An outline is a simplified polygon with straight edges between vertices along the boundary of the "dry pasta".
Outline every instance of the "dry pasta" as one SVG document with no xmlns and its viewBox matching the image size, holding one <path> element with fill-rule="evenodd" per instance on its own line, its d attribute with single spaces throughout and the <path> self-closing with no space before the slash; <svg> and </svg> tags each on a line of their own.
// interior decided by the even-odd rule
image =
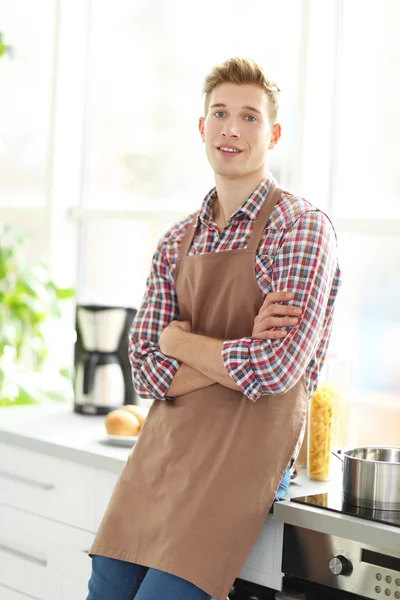
<svg viewBox="0 0 400 600">
<path fill-rule="evenodd" d="M 311 398 L 309 403 L 308 444 L 308 474 L 310 478 L 315 479 L 324 480 L 329 478 L 330 464 L 330 459 L 332 447 L 332 421 L 333 403 L 335 394 L 333 390 L 329 385 L 323 384 L 316 391 Z"/>
</svg>

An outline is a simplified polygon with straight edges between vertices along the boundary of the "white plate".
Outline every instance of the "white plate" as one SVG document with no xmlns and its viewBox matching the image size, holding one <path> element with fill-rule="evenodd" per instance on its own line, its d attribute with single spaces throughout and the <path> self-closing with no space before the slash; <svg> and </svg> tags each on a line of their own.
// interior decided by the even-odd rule
<svg viewBox="0 0 400 600">
<path fill-rule="evenodd" d="M 130 447 L 134 445 L 138 439 L 138 436 L 131 436 L 111 435 L 107 434 L 107 437 L 108 441 L 114 445 L 122 446 L 126 447 Z"/>
</svg>

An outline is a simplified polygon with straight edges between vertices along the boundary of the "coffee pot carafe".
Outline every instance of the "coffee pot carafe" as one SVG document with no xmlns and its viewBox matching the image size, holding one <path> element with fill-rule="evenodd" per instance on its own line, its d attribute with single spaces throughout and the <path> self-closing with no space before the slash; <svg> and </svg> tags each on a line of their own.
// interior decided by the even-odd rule
<svg viewBox="0 0 400 600">
<path fill-rule="evenodd" d="M 132 383 L 131 370 L 128 354 L 128 336 L 130 327 L 137 310 L 133 308 L 93 305 L 78 305 L 76 312 L 76 325 L 77 339 L 75 347 L 75 380 L 74 389 L 75 393 L 74 412 L 89 414 L 104 414 L 123 405 L 137 403 Z"/>
</svg>

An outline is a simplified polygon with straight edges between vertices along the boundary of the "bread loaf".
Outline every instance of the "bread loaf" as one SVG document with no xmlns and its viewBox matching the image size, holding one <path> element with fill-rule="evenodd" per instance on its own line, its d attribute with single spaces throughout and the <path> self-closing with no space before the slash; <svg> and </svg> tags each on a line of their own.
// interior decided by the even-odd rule
<svg viewBox="0 0 400 600">
<path fill-rule="evenodd" d="M 131 414 L 135 415 L 139 421 L 140 425 L 141 429 L 142 428 L 145 420 L 145 417 L 135 405 L 127 404 L 122 407 L 122 410 L 129 412 Z"/>
<path fill-rule="evenodd" d="M 106 430 L 109 435 L 132 436 L 136 436 L 139 434 L 141 426 L 137 417 L 126 410 L 118 409 L 112 411 L 106 415 L 105 422 L 105 426 Z"/>
</svg>

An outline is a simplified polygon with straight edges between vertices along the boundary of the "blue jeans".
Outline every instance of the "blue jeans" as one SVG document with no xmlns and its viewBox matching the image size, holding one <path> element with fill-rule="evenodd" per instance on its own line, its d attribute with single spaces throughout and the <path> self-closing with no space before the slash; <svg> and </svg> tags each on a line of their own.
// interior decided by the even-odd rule
<svg viewBox="0 0 400 600">
<path fill-rule="evenodd" d="M 141 566 L 136 564 L 96 555 L 92 558 L 92 572 L 89 582 L 89 594 L 86 600 L 157 600 L 161 599 L 166 600 L 211 600 L 210 596 L 191 583 L 183 579 L 156 569 Z M 287 468 L 280 483 L 275 500 L 278 501 L 283 499 L 290 482 L 290 470 Z"/>
<path fill-rule="evenodd" d="M 291 480 L 290 468 L 288 467 L 285 472 L 282 478 L 280 483 L 276 494 L 275 501 L 278 501 L 283 500 Z"/>
<path fill-rule="evenodd" d="M 161 599 L 166 600 L 211 600 L 210 596 L 191 583 L 183 579 L 156 569 L 145 567 L 132 563 L 96 555 L 92 558 L 92 573 L 89 583 L 89 594 L 86 600 L 157 600 Z"/>
</svg>

